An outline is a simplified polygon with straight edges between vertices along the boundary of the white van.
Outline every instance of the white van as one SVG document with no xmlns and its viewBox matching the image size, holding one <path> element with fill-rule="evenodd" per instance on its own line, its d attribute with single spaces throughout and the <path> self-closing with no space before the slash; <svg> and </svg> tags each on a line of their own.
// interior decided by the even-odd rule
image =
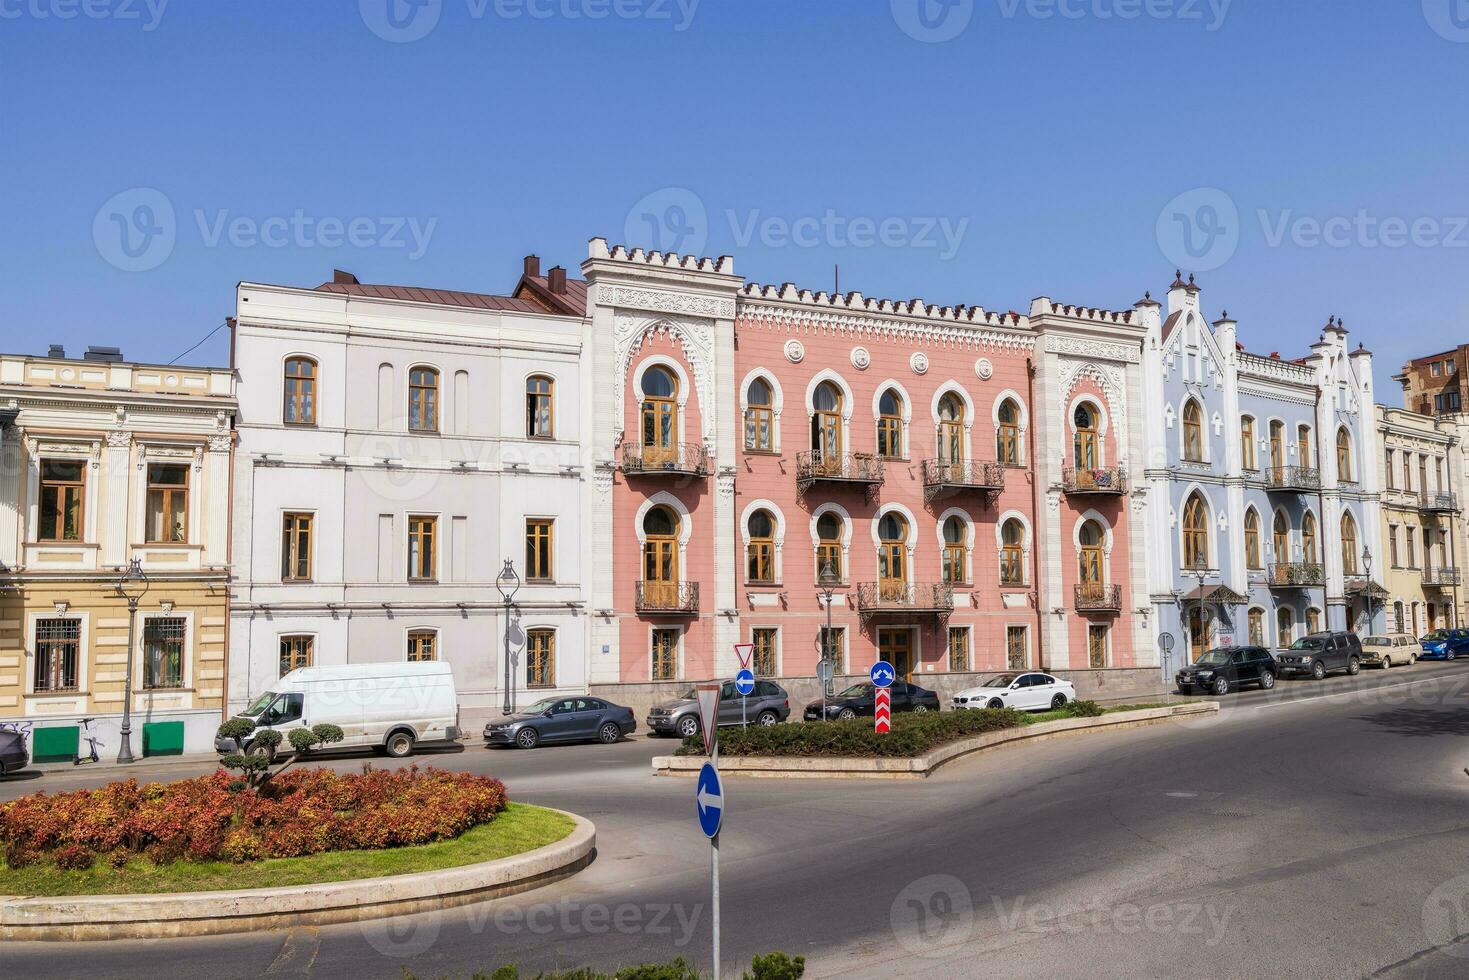
<svg viewBox="0 0 1469 980">
<path fill-rule="evenodd" d="M 341 746 L 370 746 L 398 759 L 411 754 L 418 743 L 455 741 L 459 738 L 457 694 L 450 664 L 432 661 L 305 667 L 289 672 L 239 714 L 256 722 L 258 728 L 276 729 L 284 735 L 292 729 L 326 723 L 340 727 L 345 735 Z M 216 749 L 224 754 L 238 751 L 232 740 L 216 739 Z"/>
</svg>

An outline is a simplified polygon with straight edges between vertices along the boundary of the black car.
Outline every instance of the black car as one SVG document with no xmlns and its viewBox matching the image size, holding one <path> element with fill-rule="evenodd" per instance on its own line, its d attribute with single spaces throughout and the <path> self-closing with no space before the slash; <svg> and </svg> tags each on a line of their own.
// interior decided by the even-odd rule
<svg viewBox="0 0 1469 980">
<path fill-rule="evenodd" d="M 632 709 L 590 696 L 545 698 L 511 715 L 491 721 L 486 725 L 483 735 L 487 746 L 514 745 L 527 750 L 543 742 L 599 741 L 605 744 L 614 743 L 635 730 L 636 726 Z"/>
<path fill-rule="evenodd" d="M 825 700 L 827 719 L 847 719 L 863 716 L 872 717 L 875 709 L 875 689 L 873 683 L 857 683 Z M 940 710 L 938 697 L 935 692 L 901 681 L 895 681 L 890 685 L 891 699 L 891 708 L 894 713 L 905 712 L 936 712 Z M 823 702 L 819 699 L 809 702 L 805 709 L 804 716 L 806 721 L 820 720 Z"/>
<path fill-rule="evenodd" d="M 29 758 L 23 735 L 14 731 L 6 730 L 0 732 L 0 778 L 25 767 L 29 762 Z"/>
<path fill-rule="evenodd" d="M 1181 669 L 1176 676 L 1176 684 L 1180 693 L 1189 694 L 1196 688 L 1221 696 L 1233 689 L 1255 684 L 1265 691 L 1274 687 L 1277 674 L 1276 664 L 1269 651 L 1261 647 L 1249 647 L 1232 646 L 1208 650 L 1196 662 Z"/>
<path fill-rule="evenodd" d="M 1297 640 L 1288 648 L 1276 655 L 1277 672 L 1282 676 L 1289 674 L 1303 674 L 1321 681 L 1329 672 L 1342 671 L 1350 675 L 1358 675 L 1363 657 L 1363 652 L 1358 635 L 1345 631 L 1325 631 L 1310 634 Z"/>
</svg>

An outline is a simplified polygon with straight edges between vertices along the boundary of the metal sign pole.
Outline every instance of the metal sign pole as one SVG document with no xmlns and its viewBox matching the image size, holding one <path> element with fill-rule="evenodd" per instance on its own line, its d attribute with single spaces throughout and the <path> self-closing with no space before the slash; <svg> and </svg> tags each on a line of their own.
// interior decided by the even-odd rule
<svg viewBox="0 0 1469 980">
<path fill-rule="evenodd" d="M 721 968 L 720 957 L 720 893 L 719 870 L 719 830 L 711 838 L 712 937 L 713 969 L 714 980 L 719 980 Z M 712 756 L 712 760 L 717 772 L 718 758 L 718 744 L 716 739 Z"/>
</svg>

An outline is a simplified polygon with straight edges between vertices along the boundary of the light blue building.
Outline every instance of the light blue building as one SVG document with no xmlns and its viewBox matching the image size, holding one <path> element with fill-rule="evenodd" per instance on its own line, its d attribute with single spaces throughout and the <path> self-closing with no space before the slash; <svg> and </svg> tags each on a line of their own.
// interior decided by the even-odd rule
<svg viewBox="0 0 1469 980">
<path fill-rule="evenodd" d="M 1140 306 L 1148 326 L 1143 353 L 1147 440 L 1149 586 L 1161 645 L 1173 644 L 1171 655 L 1163 655 L 1164 675 L 1213 646 L 1248 642 L 1279 648 L 1316 629 L 1367 630 L 1383 621 L 1380 579 L 1377 449 L 1371 354 L 1364 349 L 1348 351 L 1346 329 L 1333 317 L 1307 355 L 1297 359 L 1247 352 L 1227 312 L 1211 323 L 1203 311 L 1200 286 L 1179 276 L 1169 289 L 1166 316 L 1151 298 Z"/>
</svg>

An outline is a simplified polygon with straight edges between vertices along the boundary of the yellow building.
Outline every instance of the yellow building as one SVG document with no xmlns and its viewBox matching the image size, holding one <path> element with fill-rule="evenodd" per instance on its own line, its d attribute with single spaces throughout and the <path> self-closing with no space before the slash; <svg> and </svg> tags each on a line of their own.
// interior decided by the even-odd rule
<svg viewBox="0 0 1469 980">
<path fill-rule="evenodd" d="M 104 757 L 118 751 L 129 660 L 129 613 L 118 579 L 135 559 L 148 587 L 138 604 L 132 655 L 132 753 L 143 756 L 145 725 L 151 746 L 175 745 L 182 734 L 185 751 L 209 750 L 222 712 L 228 614 L 230 478 L 236 405 L 234 373 L 230 370 L 124 363 L 112 349 L 90 349 L 82 359 L 67 358 L 55 347 L 51 356 L 0 355 L 0 722 L 19 721 L 41 728 L 72 728 L 91 715 Z"/>
<path fill-rule="evenodd" d="M 1379 463 L 1385 566 L 1383 576 L 1386 629 L 1419 636 L 1431 629 L 1458 624 L 1457 613 L 1462 575 L 1457 553 L 1460 543 L 1460 512 L 1452 475 L 1463 470 L 1454 420 L 1378 405 L 1377 415 L 1383 453 Z"/>
</svg>

